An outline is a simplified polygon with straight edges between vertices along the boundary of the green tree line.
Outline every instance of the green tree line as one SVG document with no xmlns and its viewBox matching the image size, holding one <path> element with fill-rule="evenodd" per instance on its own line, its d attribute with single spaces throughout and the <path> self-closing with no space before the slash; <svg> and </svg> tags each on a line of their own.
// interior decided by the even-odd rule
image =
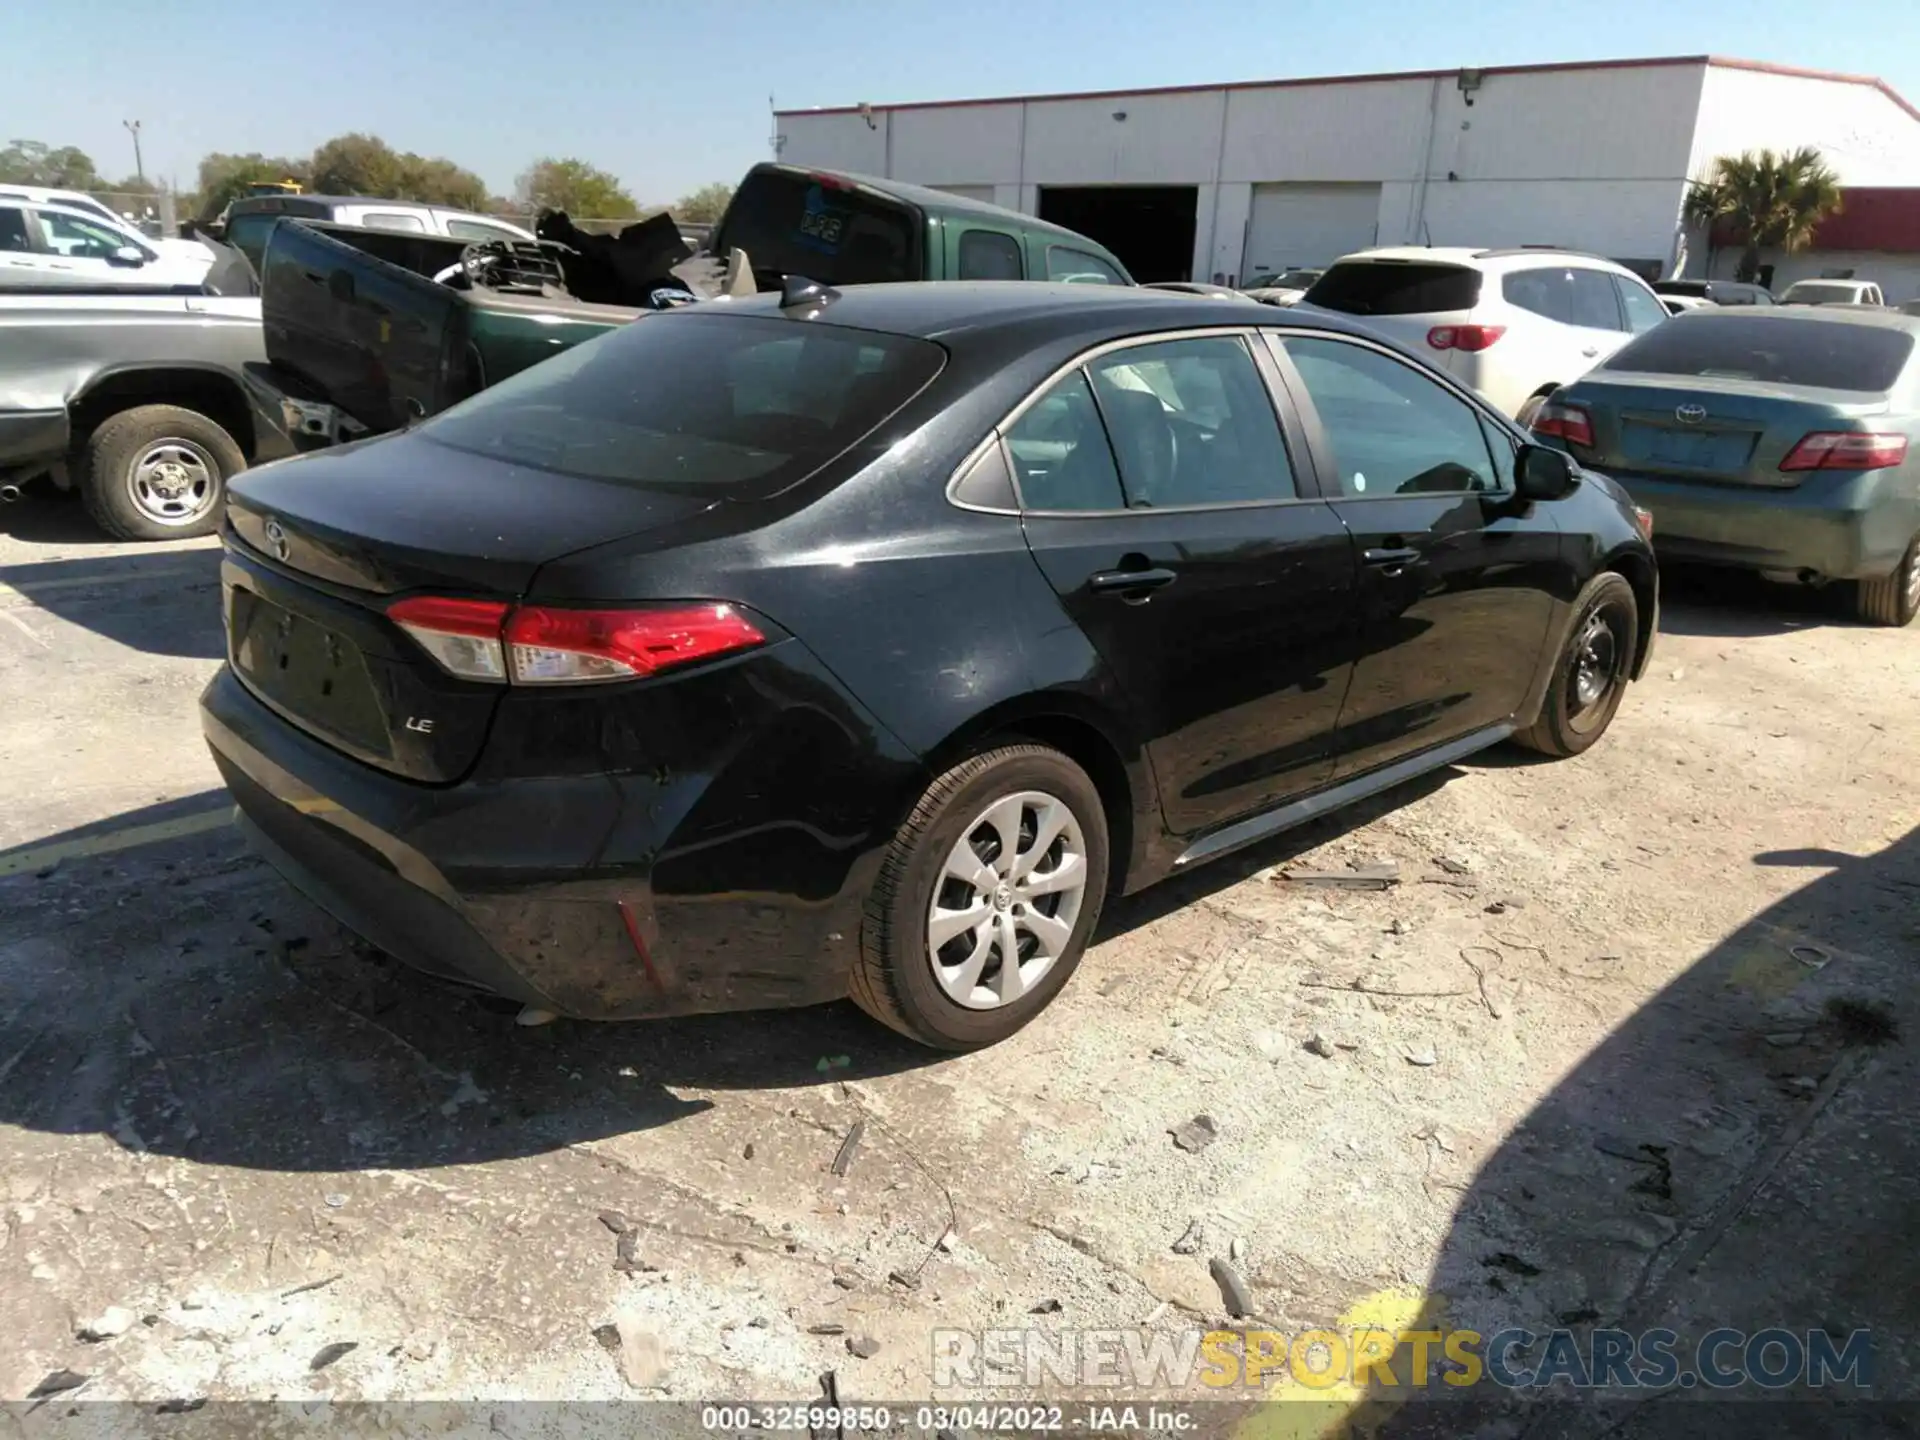
<svg viewBox="0 0 1920 1440">
<path fill-rule="evenodd" d="M 195 190 L 179 197 L 180 213 L 211 220 L 252 184 L 292 180 L 311 192 L 406 200 L 492 214 L 527 214 L 554 208 L 584 219 L 622 219 L 667 208 L 680 220 L 704 224 L 717 220 L 731 195 L 731 185 L 706 184 L 669 206 L 643 206 L 615 175 L 574 157 L 543 157 L 518 176 L 512 196 L 493 195 L 480 176 L 446 158 L 399 151 L 377 136 L 354 131 L 328 140 L 305 157 L 213 152 L 199 162 Z M 153 194 L 161 188 L 141 177 L 107 178 L 87 153 L 74 146 L 54 147 L 37 140 L 15 139 L 0 148 L 0 182 L 87 191 Z"/>
</svg>

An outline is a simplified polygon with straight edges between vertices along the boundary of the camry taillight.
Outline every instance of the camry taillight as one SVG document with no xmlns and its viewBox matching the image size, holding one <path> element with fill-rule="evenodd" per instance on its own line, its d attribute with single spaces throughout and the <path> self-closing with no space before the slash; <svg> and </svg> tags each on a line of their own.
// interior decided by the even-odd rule
<svg viewBox="0 0 1920 1440">
<path fill-rule="evenodd" d="M 1506 327 L 1493 325 L 1461 324 L 1434 327 L 1428 331 L 1427 340 L 1430 347 L 1440 350 L 1457 350 L 1465 352 L 1478 352 L 1486 350 L 1504 335 Z"/>
<path fill-rule="evenodd" d="M 1540 407 L 1531 423 L 1531 431 L 1537 435 L 1562 439 L 1571 444 L 1591 448 L 1594 442 L 1590 415 L 1584 407 L 1570 404 L 1547 402 Z"/>
<path fill-rule="evenodd" d="M 594 683 L 647 677 L 658 671 L 762 644 L 767 637 L 735 607 L 723 604 L 679 604 L 588 610 L 437 597 L 409 597 L 389 606 L 387 613 L 447 672 L 468 680 L 529 685 Z"/>
<path fill-rule="evenodd" d="M 1785 472 L 1825 469 L 1846 470 L 1867 470 L 1896 466 L 1904 461 L 1908 446 L 1906 436 L 1898 434 L 1846 432 L 1815 432 L 1807 435 L 1797 443 L 1778 468 Z"/>
</svg>

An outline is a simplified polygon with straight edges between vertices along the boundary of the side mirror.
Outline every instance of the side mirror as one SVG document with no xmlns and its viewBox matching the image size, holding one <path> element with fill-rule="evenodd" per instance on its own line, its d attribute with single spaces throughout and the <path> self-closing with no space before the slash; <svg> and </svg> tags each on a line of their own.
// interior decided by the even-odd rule
<svg viewBox="0 0 1920 1440">
<path fill-rule="evenodd" d="M 1563 498 L 1574 490 L 1579 480 L 1579 471 L 1572 458 L 1563 451 L 1536 444 L 1526 444 L 1521 447 L 1516 460 L 1516 489 L 1520 498 L 1536 501 L 1551 501 Z"/>
<path fill-rule="evenodd" d="M 135 246 L 123 246 L 111 252 L 107 257 L 108 264 L 122 268 L 137 268 L 144 265 L 147 259 L 145 252 Z"/>
</svg>

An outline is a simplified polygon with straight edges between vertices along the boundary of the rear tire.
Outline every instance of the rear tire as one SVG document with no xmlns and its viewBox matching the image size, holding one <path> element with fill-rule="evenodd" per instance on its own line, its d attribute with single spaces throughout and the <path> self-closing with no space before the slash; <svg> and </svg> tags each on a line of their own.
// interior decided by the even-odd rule
<svg viewBox="0 0 1920 1440">
<path fill-rule="evenodd" d="M 1855 607 L 1859 618 L 1871 624 L 1897 628 L 1909 625 L 1920 611 L 1920 538 L 1916 538 L 1906 552 L 1900 564 L 1891 575 L 1877 579 L 1857 581 L 1855 587 Z"/>
<path fill-rule="evenodd" d="M 1080 766 L 1050 747 L 1008 743 L 961 762 L 934 780 L 893 840 L 865 907 L 859 956 L 850 975 L 850 995 L 867 1014 L 927 1047 L 953 1051 L 975 1050 L 1007 1038 L 1033 1019 L 1068 982 L 1099 919 L 1108 879 L 1109 829 L 1097 789 Z"/>
<path fill-rule="evenodd" d="M 1554 670 L 1539 717 L 1533 725 L 1512 737 L 1517 744 L 1558 759 L 1578 755 L 1596 743 L 1610 725 L 1635 665 L 1638 641 L 1637 599 L 1629 582 L 1618 573 L 1606 572 L 1584 592 L 1561 652 L 1554 660 Z"/>
<path fill-rule="evenodd" d="M 228 479 L 246 468 L 246 458 L 230 434 L 209 417 L 185 407 L 159 404 L 138 406 L 113 415 L 96 428 L 88 440 L 79 485 L 89 515 L 102 530 L 116 539 L 147 541 L 186 538 L 210 533 L 219 523 Z"/>
</svg>

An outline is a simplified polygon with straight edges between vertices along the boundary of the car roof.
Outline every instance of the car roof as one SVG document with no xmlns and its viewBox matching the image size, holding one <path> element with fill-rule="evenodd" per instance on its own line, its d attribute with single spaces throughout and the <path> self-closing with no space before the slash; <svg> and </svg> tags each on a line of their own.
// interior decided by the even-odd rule
<svg viewBox="0 0 1920 1440">
<path fill-rule="evenodd" d="M 1020 327 L 1056 328 L 1060 335 L 1103 332 L 1121 335 L 1137 330 L 1260 324 L 1316 329 L 1375 340 L 1373 333 L 1339 315 L 1269 314 L 1238 298 L 1218 298 L 1144 287 L 1025 281 L 940 281 L 845 286 L 817 316 L 823 323 L 934 340 Z M 778 293 L 769 292 L 723 303 L 728 312 L 779 316 L 782 312 Z M 692 308 L 688 313 L 719 310 L 721 302 Z"/>
<path fill-rule="evenodd" d="M 861 173 L 762 161 L 753 167 L 748 176 L 756 172 L 780 173 L 804 177 L 815 176 L 856 184 L 929 211 L 958 216 L 972 216 L 991 223 L 1050 235 L 1104 252 L 1108 248 L 1081 233 L 1025 213 L 950 192 Z"/>
<path fill-rule="evenodd" d="M 1741 307 L 1706 307 L 1672 318 L 1690 323 L 1754 323 L 1758 321 L 1783 321 L 1787 323 L 1866 325 L 1920 335 L 1920 316 L 1904 314 L 1897 310 L 1875 307 L 1817 306 Z"/>
<path fill-rule="evenodd" d="M 1572 260 L 1614 272 L 1632 274 L 1627 268 L 1603 256 L 1567 249 L 1531 246 L 1498 248 L 1462 246 L 1387 246 L 1376 247 L 1342 256 L 1335 263 L 1382 261 L 1399 263 L 1422 262 L 1488 269 L 1501 268 L 1500 262 L 1512 261 L 1535 262 L 1561 260 Z"/>
</svg>

